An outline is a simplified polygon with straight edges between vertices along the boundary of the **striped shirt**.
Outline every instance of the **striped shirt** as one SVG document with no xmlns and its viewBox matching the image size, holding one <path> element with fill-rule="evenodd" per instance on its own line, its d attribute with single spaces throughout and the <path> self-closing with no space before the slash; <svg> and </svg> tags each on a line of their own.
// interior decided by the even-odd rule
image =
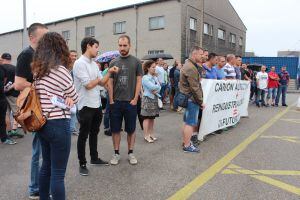
<svg viewBox="0 0 300 200">
<path fill-rule="evenodd" d="M 227 79 L 236 79 L 236 73 L 235 68 L 228 63 L 223 67 L 224 71 L 225 77 Z"/>
<path fill-rule="evenodd" d="M 72 99 L 76 104 L 78 100 L 78 95 L 76 92 L 70 72 L 63 66 L 60 66 L 56 69 L 52 69 L 49 74 L 41 78 L 36 81 L 36 91 L 39 96 L 42 110 L 44 116 L 46 116 L 48 120 L 55 119 L 70 118 L 71 113 L 68 109 L 64 110 L 58 107 L 54 106 L 50 100 L 51 96 L 55 95 L 64 99 L 68 97 Z"/>
</svg>

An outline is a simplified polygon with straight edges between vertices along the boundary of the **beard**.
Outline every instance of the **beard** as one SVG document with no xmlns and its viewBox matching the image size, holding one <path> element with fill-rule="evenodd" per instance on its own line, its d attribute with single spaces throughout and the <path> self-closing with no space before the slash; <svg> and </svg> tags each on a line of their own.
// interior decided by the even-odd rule
<svg viewBox="0 0 300 200">
<path fill-rule="evenodd" d="M 121 51 L 120 52 L 121 56 L 127 56 L 129 53 L 129 51 L 123 50 Z"/>
</svg>

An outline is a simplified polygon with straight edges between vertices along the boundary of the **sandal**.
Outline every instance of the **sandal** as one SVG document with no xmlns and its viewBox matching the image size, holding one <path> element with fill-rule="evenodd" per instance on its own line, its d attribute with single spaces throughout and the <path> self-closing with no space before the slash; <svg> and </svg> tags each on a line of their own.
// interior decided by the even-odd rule
<svg viewBox="0 0 300 200">
<path fill-rule="evenodd" d="M 153 143 L 154 142 L 151 137 L 145 137 L 144 140 L 149 143 Z"/>
<path fill-rule="evenodd" d="M 150 137 L 153 141 L 157 141 L 157 138 L 155 137 L 150 136 Z"/>
</svg>

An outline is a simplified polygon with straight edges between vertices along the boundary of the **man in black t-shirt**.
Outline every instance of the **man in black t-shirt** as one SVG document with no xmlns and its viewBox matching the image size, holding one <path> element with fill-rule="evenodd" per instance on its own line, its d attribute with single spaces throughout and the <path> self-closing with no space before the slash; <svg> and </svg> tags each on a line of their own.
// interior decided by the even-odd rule
<svg viewBox="0 0 300 200">
<path fill-rule="evenodd" d="M 13 127 L 11 127 L 11 112 L 14 116 L 15 115 L 17 111 L 16 101 L 19 94 L 19 92 L 14 89 L 15 69 L 16 67 L 11 64 L 11 55 L 8 53 L 3 53 L 1 56 L 3 69 L 4 68 L 5 69 L 7 78 L 4 84 L 4 90 L 7 102 L 7 109 L 6 122 L 8 134 L 9 137 L 16 137 L 21 138 L 25 136 L 23 134 L 18 132 L 17 129 L 18 125 L 16 121 L 14 119 L 13 122 Z"/>
<path fill-rule="evenodd" d="M 6 124 L 5 119 L 7 107 L 7 105 L 4 92 L 4 83 L 6 80 L 7 79 L 6 72 L 3 66 L 1 64 L 0 69 L 0 138 L 2 143 L 5 144 L 11 145 L 16 144 L 16 142 L 10 139 L 6 133 Z"/>
<path fill-rule="evenodd" d="M 250 75 L 251 75 L 247 67 L 247 64 L 243 63 L 241 67 L 241 80 L 246 80 L 251 81 L 251 79 Z"/>
<path fill-rule="evenodd" d="M 129 36 L 123 35 L 120 36 L 118 41 L 119 51 L 121 56 L 115 59 L 110 63 L 110 67 L 116 66 L 120 69 L 118 73 L 111 75 L 108 85 L 109 90 L 110 106 L 110 126 L 112 134 L 113 144 L 115 152 L 110 162 L 112 165 L 116 165 L 119 163 L 120 157 L 119 151 L 121 138 L 120 131 L 121 133 L 122 122 L 124 118 L 125 121 L 125 131 L 127 132 L 128 150 L 128 157 L 129 163 L 133 165 L 137 164 L 137 160 L 133 153 L 133 149 L 134 147 L 136 134 L 135 133 L 136 126 L 137 108 L 137 103 L 141 88 L 142 78 L 143 72 L 141 62 L 135 57 L 129 54 L 130 49 L 131 45 Z"/>
<path fill-rule="evenodd" d="M 30 46 L 24 49 L 19 55 L 17 59 L 17 64 L 16 68 L 15 81 L 14 88 L 19 91 L 23 91 L 26 87 L 30 87 L 33 81 L 33 75 L 31 71 L 31 63 L 33 58 L 34 50 L 37 48 L 38 42 L 44 34 L 48 32 L 48 28 L 44 25 L 39 23 L 33 23 L 28 29 L 28 33 L 30 44 Z M 35 133 L 33 133 L 32 151 L 31 170 L 31 178 L 29 188 L 29 199 L 39 199 L 39 160 L 41 152 L 41 148 L 39 139 Z"/>
</svg>

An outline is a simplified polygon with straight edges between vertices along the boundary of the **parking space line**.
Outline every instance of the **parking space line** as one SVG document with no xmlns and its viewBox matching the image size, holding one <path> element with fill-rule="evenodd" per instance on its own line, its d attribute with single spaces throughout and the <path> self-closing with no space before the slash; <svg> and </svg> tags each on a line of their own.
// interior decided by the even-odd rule
<svg viewBox="0 0 300 200">
<path fill-rule="evenodd" d="M 276 180 L 276 179 L 265 176 L 255 175 L 250 175 L 251 177 L 266 183 L 277 187 L 289 192 L 293 193 L 297 195 L 300 195 L 300 188 L 294 186 L 283 182 L 281 181 Z"/>
<path fill-rule="evenodd" d="M 211 166 L 205 171 L 189 183 L 179 190 L 174 194 L 170 197 L 169 196 L 168 200 L 180 200 L 187 199 L 194 193 L 210 180 L 225 167 L 236 157 L 243 151 L 247 148 L 249 144 L 250 144 L 263 134 L 263 133 L 275 123 L 290 110 L 292 106 L 285 109 L 277 114 L 261 127 L 258 129 L 247 138 L 243 141 L 237 146 L 223 157 Z"/>
<path fill-rule="evenodd" d="M 284 170 L 251 170 L 243 168 L 239 166 L 235 165 L 236 167 L 234 168 L 230 168 L 230 166 L 226 167 L 228 168 L 224 170 L 223 169 L 222 174 L 229 175 L 247 175 L 251 177 L 260 181 L 279 188 L 286 191 L 293 193 L 297 195 L 300 195 L 300 188 L 297 187 L 275 179 L 264 175 L 281 176 L 300 176 L 300 171 Z"/>
<path fill-rule="evenodd" d="M 261 136 L 261 138 L 272 139 L 276 139 L 290 142 L 300 144 L 300 142 L 299 137 L 287 136 Z"/>
<path fill-rule="evenodd" d="M 281 119 L 281 121 L 284 121 L 292 123 L 300 123 L 300 119 Z"/>
</svg>

